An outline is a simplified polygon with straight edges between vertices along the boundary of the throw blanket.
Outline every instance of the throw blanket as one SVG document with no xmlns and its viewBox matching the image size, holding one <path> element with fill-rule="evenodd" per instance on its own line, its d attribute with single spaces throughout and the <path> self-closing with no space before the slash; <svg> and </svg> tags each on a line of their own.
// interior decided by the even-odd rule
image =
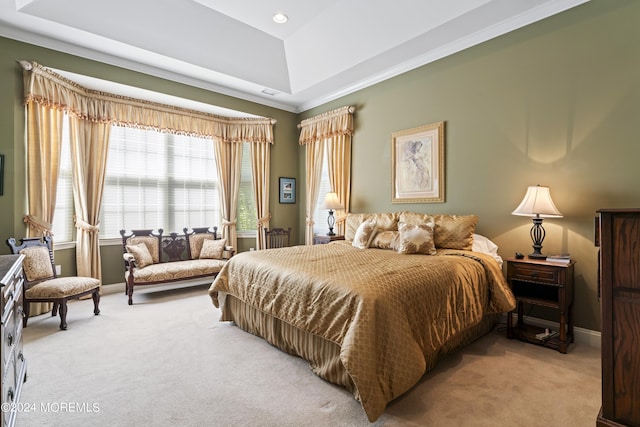
<svg viewBox="0 0 640 427">
<path fill-rule="evenodd" d="M 335 242 L 327 245 L 303 246 L 241 253 L 233 257 L 223 268 L 211 286 L 209 293 L 215 306 L 219 308 L 221 295 L 230 294 L 264 312 L 307 332 L 318 335 L 339 345 L 341 360 L 357 389 L 355 396 L 361 403 L 370 421 L 374 421 L 382 414 L 387 404 L 417 383 L 429 367 L 433 366 L 440 351 L 450 338 L 476 324 L 487 314 L 514 310 L 515 300 L 496 261 L 488 255 L 468 251 L 438 250 L 436 255 L 402 255 L 390 250 L 374 249 L 356 249 L 346 242 Z"/>
</svg>

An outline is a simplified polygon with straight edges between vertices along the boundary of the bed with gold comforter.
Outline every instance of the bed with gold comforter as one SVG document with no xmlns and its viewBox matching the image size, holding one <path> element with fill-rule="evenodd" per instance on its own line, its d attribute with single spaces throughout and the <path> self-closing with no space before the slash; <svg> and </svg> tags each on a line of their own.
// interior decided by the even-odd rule
<svg viewBox="0 0 640 427">
<path fill-rule="evenodd" d="M 514 309 L 514 300 L 496 260 L 484 253 L 439 248 L 434 256 L 408 255 L 381 249 L 358 249 L 343 241 L 325 245 L 303 246 L 247 252 L 236 255 L 226 264 L 211 286 L 209 293 L 215 306 L 223 308 L 222 320 L 231 320 L 244 329 L 260 336 L 281 349 L 309 360 L 312 368 L 319 376 L 348 388 L 361 403 L 370 421 L 378 419 L 388 403 L 408 390 L 436 363 L 438 357 L 472 341 L 493 328 L 496 315 Z"/>
</svg>

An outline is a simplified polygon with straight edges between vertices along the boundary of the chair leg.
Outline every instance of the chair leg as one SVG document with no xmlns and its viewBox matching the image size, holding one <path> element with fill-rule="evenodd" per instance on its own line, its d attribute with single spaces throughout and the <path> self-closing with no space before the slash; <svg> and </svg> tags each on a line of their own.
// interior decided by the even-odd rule
<svg viewBox="0 0 640 427">
<path fill-rule="evenodd" d="M 62 300 L 59 305 L 59 312 L 61 321 L 60 324 L 60 329 L 62 330 L 66 330 L 67 328 L 66 318 L 67 312 L 67 304 L 66 300 Z"/>
<path fill-rule="evenodd" d="M 27 301 L 23 301 L 23 328 L 26 328 L 30 312 L 30 303 Z"/>
<path fill-rule="evenodd" d="M 52 312 L 52 317 L 55 317 L 57 315 L 58 311 L 59 303 L 55 302 L 53 303 Z"/>
<path fill-rule="evenodd" d="M 100 313 L 99 306 L 100 296 L 99 292 L 99 288 L 98 288 L 92 293 L 92 297 L 94 305 L 94 315 L 99 315 Z"/>
<path fill-rule="evenodd" d="M 128 305 L 132 305 L 133 286 L 132 282 L 127 284 Z"/>
</svg>

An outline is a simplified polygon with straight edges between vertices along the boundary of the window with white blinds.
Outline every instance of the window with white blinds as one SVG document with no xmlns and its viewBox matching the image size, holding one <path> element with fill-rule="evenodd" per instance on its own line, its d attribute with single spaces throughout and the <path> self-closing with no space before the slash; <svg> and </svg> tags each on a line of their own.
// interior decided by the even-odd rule
<svg viewBox="0 0 640 427">
<path fill-rule="evenodd" d="M 120 237 L 119 230 L 163 228 L 167 232 L 181 232 L 183 228 L 221 226 L 217 176 L 212 139 L 170 134 L 149 130 L 111 126 L 107 165 L 100 220 L 100 239 Z M 73 219 L 74 210 L 71 177 L 70 145 L 68 134 L 65 129 L 53 229 L 56 243 L 69 242 L 75 238 Z M 254 197 L 248 144 L 244 142 L 240 190 L 238 205 L 238 231 L 255 232 L 257 219 Z"/>
<path fill-rule="evenodd" d="M 71 159 L 69 139 L 69 123 L 68 116 L 65 112 L 64 117 L 62 131 L 62 142 L 59 173 L 56 194 L 56 201 L 54 214 L 52 224 L 53 239 L 56 243 L 73 241 L 74 232 L 73 216 L 74 212 L 73 195 L 71 175 Z"/>
<path fill-rule="evenodd" d="M 328 209 L 324 208 L 324 203 L 326 194 L 332 191 L 328 171 L 328 162 L 326 146 L 323 156 L 322 171 L 319 194 L 314 213 L 314 234 L 318 234 L 325 235 L 329 232 L 327 220 L 328 218 Z"/>
</svg>

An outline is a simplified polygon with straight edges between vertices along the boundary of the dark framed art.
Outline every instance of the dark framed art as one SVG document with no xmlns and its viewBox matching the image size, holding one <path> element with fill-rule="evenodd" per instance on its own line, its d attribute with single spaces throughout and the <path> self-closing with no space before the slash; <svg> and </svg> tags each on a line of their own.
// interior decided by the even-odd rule
<svg viewBox="0 0 640 427">
<path fill-rule="evenodd" d="M 292 204 L 296 203 L 296 182 L 295 178 L 279 177 L 279 202 L 286 204 Z"/>
</svg>

